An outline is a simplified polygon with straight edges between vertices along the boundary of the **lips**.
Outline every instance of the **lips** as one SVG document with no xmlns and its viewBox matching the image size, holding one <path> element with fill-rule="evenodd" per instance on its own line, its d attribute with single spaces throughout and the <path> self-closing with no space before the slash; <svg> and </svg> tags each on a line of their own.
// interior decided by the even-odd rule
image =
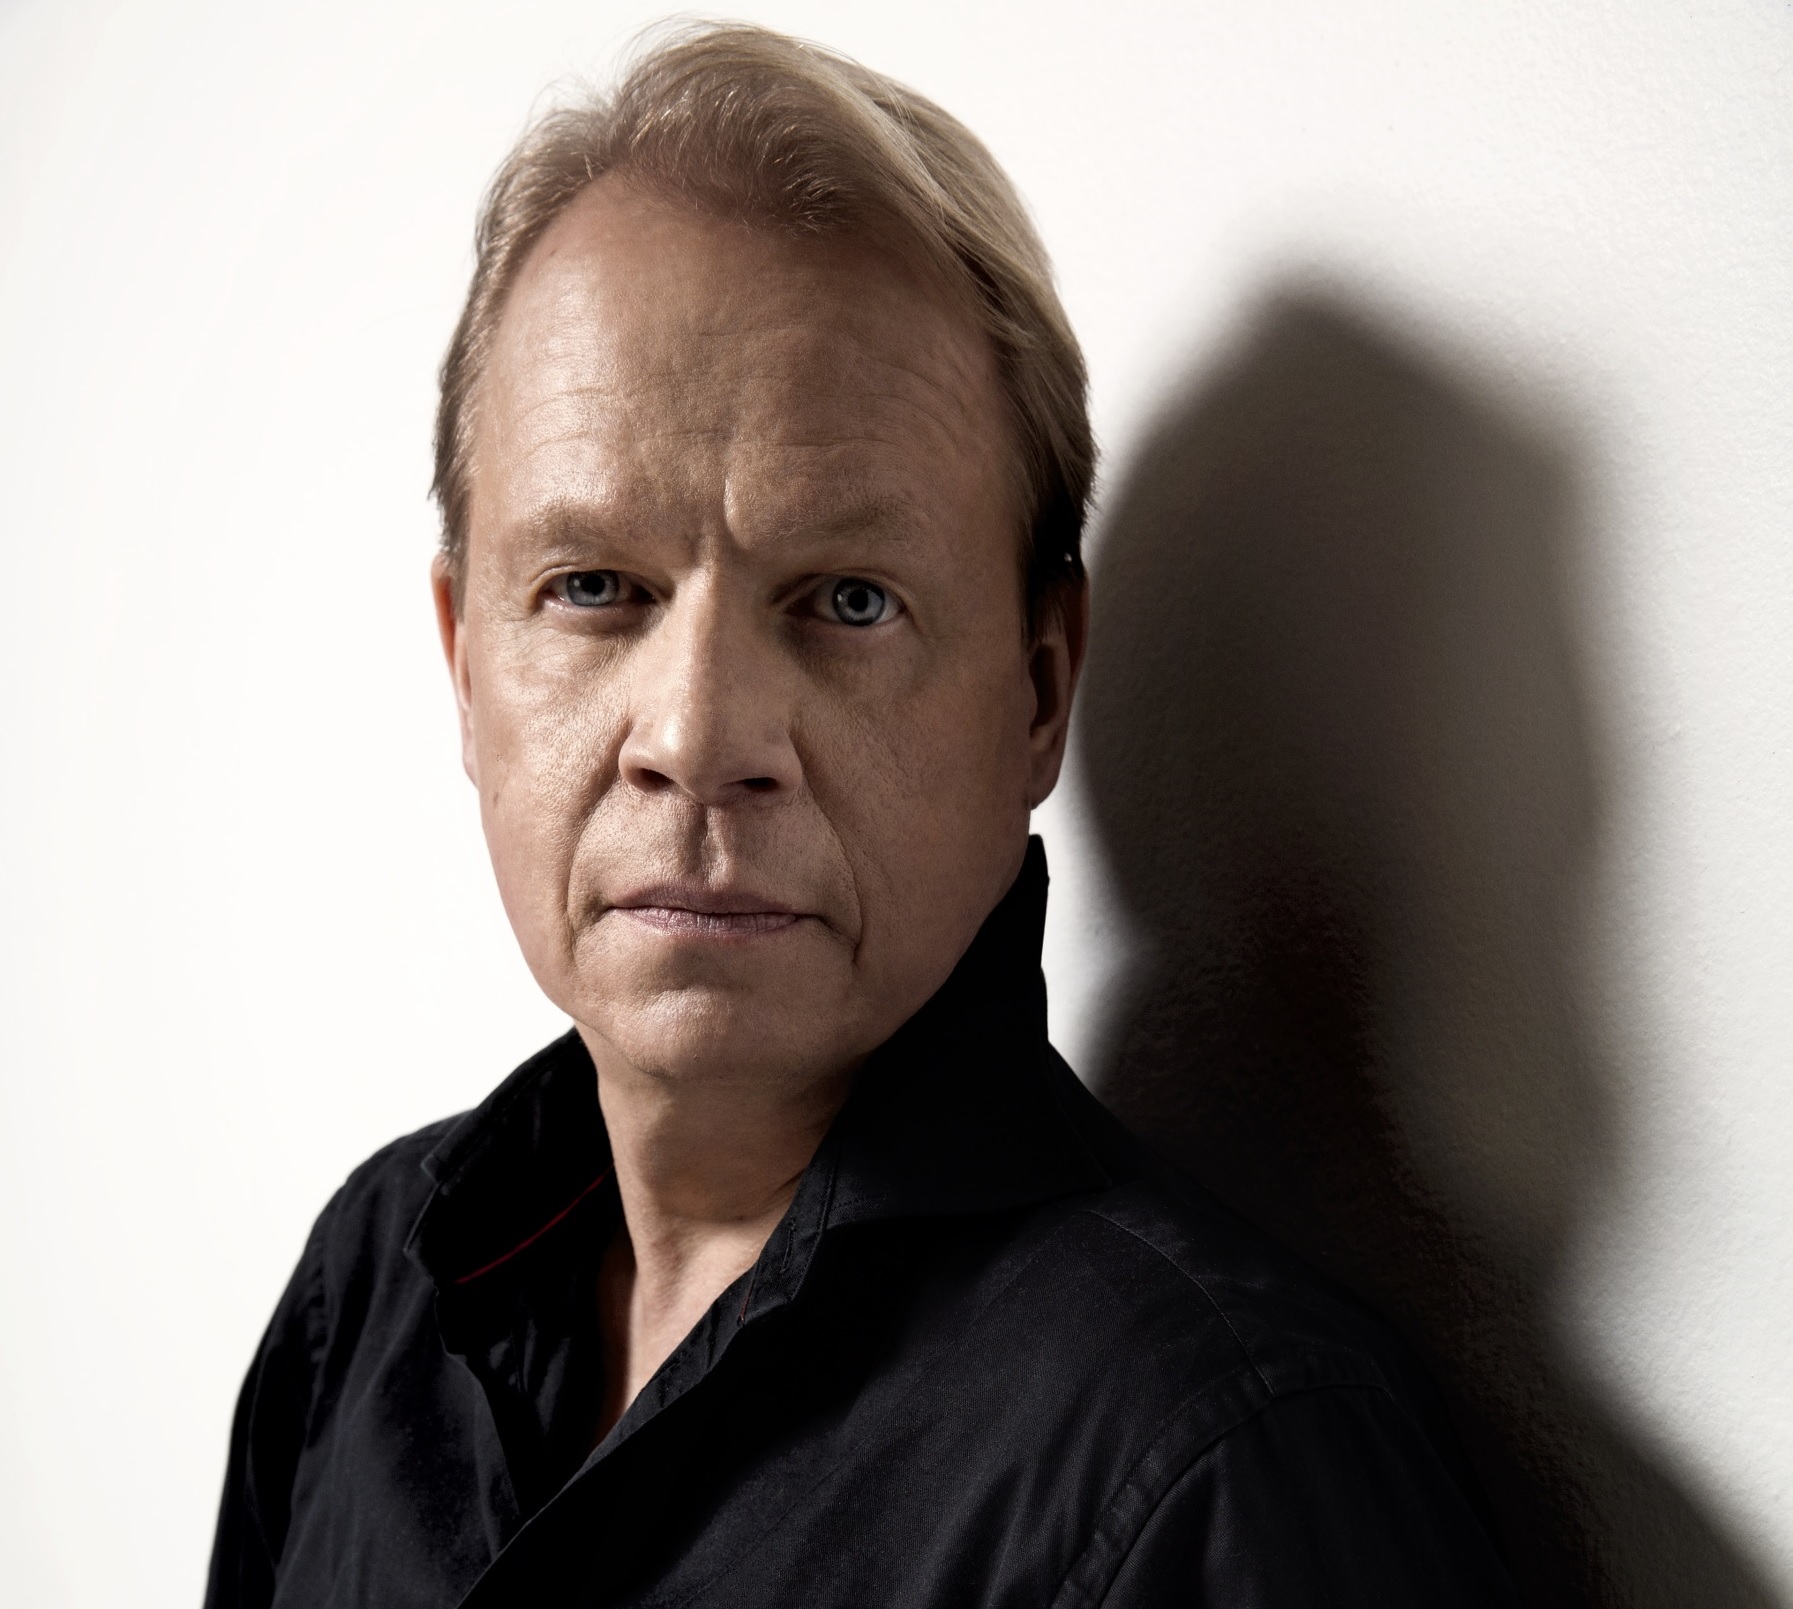
<svg viewBox="0 0 1793 1609">
<path fill-rule="evenodd" d="M 662 886 L 635 891 L 610 902 L 612 911 L 668 934 L 706 938 L 749 938 L 779 932 L 796 925 L 801 915 L 782 903 L 751 892 L 672 886 Z"/>
</svg>

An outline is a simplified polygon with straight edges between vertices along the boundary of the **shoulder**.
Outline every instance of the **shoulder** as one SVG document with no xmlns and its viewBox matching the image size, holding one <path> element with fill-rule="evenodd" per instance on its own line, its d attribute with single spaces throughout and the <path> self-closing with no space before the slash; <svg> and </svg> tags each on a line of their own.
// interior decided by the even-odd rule
<svg viewBox="0 0 1793 1609">
<path fill-rule="evenodd" d="M 1322 1387 L 1366 1387 L 1406 1397 L 1411 1373 L 1400 1339 L 1350 1297 L 1191 1187 L 1181 1192 L 1153 1178 L 1134 1178 L 1055 1205 L 1042 1252 L 1061 1303 L 1061 1323 L 1097 1337 L 1103 1365 L 1125 1365 L 1136 1386 L 1155 1382 L 1166 1396 L 1183 1397 L 1202 1385 L 1231 1388 L 1245 1413 L 1276 1398 Z"/>
<path fill-rule="evenodd" d="M 1173 1510 L 1189 1523 L 1161 1521 L 1181 1573 L 1190 1568 L 1182 1543 L 1212 1527 L 1189 1516 L 1229 1514 L 1244 1556 L 1277 1554 L 1296 1513 L 1345 1531 L 1310 1560 L 1322 1583 L 1346 1556 L 1403 1561 L 1420 1586 L 1378 1601 L 1482 1603 L 1485 1594 L 1423 1591 L 1423 1580 L 1456 1581 L 1465 1561 L 1490 1571 L 1486 1601 L 1508 1604 L 1503 1574 L 1488 1539 L 1483 1499 L 1442 1397 L 1404 1338 L 1363 1303 L 1150 1153 L 1081 1089 L 1069 1097 L 1070 1116 L 1112 1177 L 1108 1186 L 1058 1201 L 1041 1235 L 1052 1286 L 1107 1436 L 1127 1466 L 1099 1529 L 1109 1568 L 1134 1545 L 1149 1515 Z"/>
<path fill-rule="evenodd" d="M 1157 1343 L 1176 1341 L 1248 1370 L 1272 1397 L 1334 1384 L 1367 1386 L 1399 1392 L 1407 1382 L 1404 1348 L 1392 1331 L 1349 1294 L 1248 1225 L 1192 1183 L 1150 1176 L 1127 1180 L 1076 1203 L 1073 1217 L 1087 1256 L 1127 1268 L 1132 1304 L 1159 1316 Z"/>
<path fill-rule="evenodd" d="M 462 1119 L 458 1114 L 426 1125 L 382 1146 L 351 1171 L 323 1208 L 314 1224 L 306 1255 L 322 1294 L 338 1307 L 352 1286 L 404 1275 L 411 1270 L 404 1251 L 412 1230 L 436 1186 L 425 1164 Z"/>
<path fill-rule="evenodd" d="M 1106 1364 L 1129 1382 L 1128 1400 L 1115 1404 L 1113 1433 L 1128 1446 L 1126 1472 L 1115 1484 L 1072 1576 L 1088 1602 L 1114 1606 L 1179 1602 L 1195 1581 L 1202 1600 L 1515 1609 L 1516 1601 L 1483 1492 L 1438 1391 L 1402 1338 L 1349 1294 L 1272 1243 L 1197 1188 L 1159 1177 L 1131 1180 L 1079 1202 L 1066 1218 L 1093 1261 L 1130 1271 L 1132 1289 Z"/>
<path fill-rule="evenodd" d="M 1216 1435 L 1278 1400 L 1329 1387 L 1371 1392 L 1430 1427 L 1440 1419 L 1433 1387 L 1402 1337 L 1355 1296 L 1288 1251 L 1148 1150 L 1080 1086 L 1068 1095 L 1069 1117 L 1111 1176 L 1107 1187 L 1058 1202 L 1050 1238 L 1072 1308 L 1085 1307 L 1081 1321 L 1101 1332 L 1105 1357 L 1125 1365 L 1135 1384 L 1158 1397 L 1167 1413 L 1207 1397 L 1216 1411 L 1198 1415 Z"/>
<path fill-rule="evenodd" d="M 321 1219 L 334 1232 L 359 1228 L 378 1232 L 405 1218 L 401 1239 L 434 1187 L 434 1181 L 425 1164 L 464 1117 L 462 1113 L 425 1125 L 382 1146 L 352 1170 L 326 1206 Z"/>
</svg>

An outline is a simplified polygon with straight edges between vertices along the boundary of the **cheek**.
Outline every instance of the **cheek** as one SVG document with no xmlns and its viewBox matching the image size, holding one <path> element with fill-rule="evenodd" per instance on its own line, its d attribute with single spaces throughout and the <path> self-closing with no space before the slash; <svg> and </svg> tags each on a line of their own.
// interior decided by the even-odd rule
<svg viewBox="0 0 1793 1609">
<path fill-rule="evenodd" d="M 954 656 L 949 672 L 916 689 L 893 710 L 888 721 L 893 777 L 901 791 L 919 793 L 968 807 L 980 799 L 993 806 L 1010 792 L 1023 792 L 1029 714 L 1025 665 L 1018 651 L 1012 656 L 986 649 L 974 655 Z"/>
<path fill-rule="evenodd" d="M 960 657 L 902 686 L 822 705 L 806 758 L 809 785 L 840 839 L 853 871 L 873 950 L 956 954 L 1002 891 L 1000 884 L 1026 835 L 1030 774 L 1027 732 L 1032 708 L 1024 661 L 1018 647 L 1012 659 L 996 652 Z"/>
<path fill-rule="evenodd" d="M 533 966 L 546 959 L 534 953 L 545 946 L 561 952 L 567 946 L 569 887 L 580 837 L 614 767 L 621 706 L 603 678 L 563 657 L 542 653 L 521 642 L 499 642 L 473 664 L 472 686 L 475 741 L 479 767 L 482 820 L 503 903 Z"/>
<path fill-rule="evenodd" d="M 899 813 L 916 797 L 934 801 L 930 816 L 1004 789 L 1025 763 L 1028 708 L 1022 704 L 1025 675 L 994 656 L 942 655 L 937 663 L 910 667 L 908 675 L 874 677 L 825 689 L 804 713 L 805 771 L 810 787 L 827 806 L 885 814 Z"/>
</svg>

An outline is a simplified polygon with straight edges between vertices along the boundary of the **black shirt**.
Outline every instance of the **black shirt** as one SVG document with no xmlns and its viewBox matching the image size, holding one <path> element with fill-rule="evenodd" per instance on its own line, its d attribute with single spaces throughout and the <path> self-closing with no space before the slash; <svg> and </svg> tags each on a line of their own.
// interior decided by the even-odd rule
<svg viewBox="0 0 1793 1609">
<path fill-rule="evenodd" d="M 595 1450 L 601 1386 L 595 1271 L 619 1213 L 590 1058 L 572 1033 L 521 1066 L 478 1110 L 393 1143 L 354 1172 L 322 1214 L 250 1371 L 238 1409 L 207 1601 L 209 1609 L 613 1605 L 798 1609 L 1208 1605 L 1257 1608 L 1510 1606 L 1516 1601 L 1427 1386 L 1380 1325 L 1147 1154 L 1085 1090 L 1047 1042 L 1039 958 L 1047 876 L 1037 839 L 1021 876 L 941 991 L 870 1060 L 753 1269 L 723 1293 Z"/>
</svg>

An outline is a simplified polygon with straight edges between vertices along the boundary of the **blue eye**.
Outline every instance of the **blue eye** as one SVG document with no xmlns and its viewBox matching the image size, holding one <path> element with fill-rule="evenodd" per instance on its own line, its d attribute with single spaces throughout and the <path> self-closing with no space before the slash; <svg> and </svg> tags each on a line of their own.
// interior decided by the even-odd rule
<svg viewBox="0 0 1793 1609">
<path fill-rule="evenodd" d="M 608 570 L 570 573 L 558 579 L 555 589 L 568 604 L 582 608 L 595 608 L 613 605 L 621 601 L 624 591 L 622 578 L 617 572 Z"/>
<path fill-rule="evenodd" d="M 881 586 L 861 578 L 846 577 L 834 582 L 828 592 L 828 609 L 839 623 L 859 627 L 876 625 L 890 618 L 896 611 L 895 602 Z"/>
</svg>

